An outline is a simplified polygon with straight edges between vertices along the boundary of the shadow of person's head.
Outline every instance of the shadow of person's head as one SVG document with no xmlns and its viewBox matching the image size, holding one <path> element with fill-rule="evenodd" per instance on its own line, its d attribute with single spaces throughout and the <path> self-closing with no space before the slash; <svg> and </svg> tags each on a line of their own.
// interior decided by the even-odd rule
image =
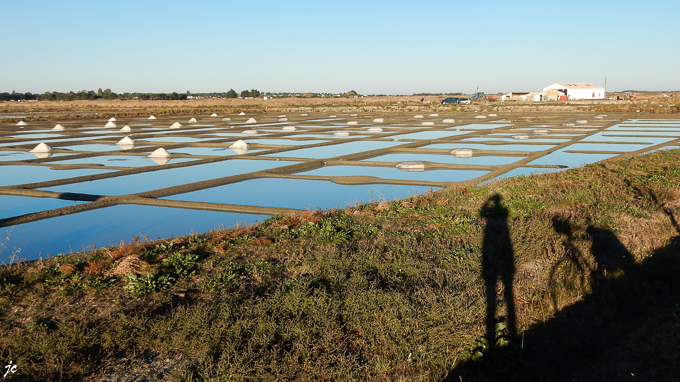
<svg viewBox="0 0 680 382">
<path fill-rule="evenodd" d="M 502 196 L 499 194 L 495 194 L 489 197 L 480 210 L 480 216 L 491 219 L 500 219 L 507 220 L 509 213 L 509 209 L 502 204 Z"/>
</svg>

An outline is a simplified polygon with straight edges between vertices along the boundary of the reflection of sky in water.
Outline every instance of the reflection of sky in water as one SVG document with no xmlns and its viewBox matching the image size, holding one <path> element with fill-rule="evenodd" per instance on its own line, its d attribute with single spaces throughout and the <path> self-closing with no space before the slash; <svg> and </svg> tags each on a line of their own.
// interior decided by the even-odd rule
<svg viewBox="0 0 680 382">
<path fill-rule="evenodd" d="M 0 219 L 49 210 L 74 205 L 83 202 L 78 202 L 49 198 L 38 198 L 17 196 L 5 195 L 0 195 Z M 2 228 L 0 228 L 0 233 L 2 233 Z"/>
<path fill-rule="evenodd" d="M 427 131 L 423 132 L 419 132 L 407 134 L 402 134 L 389 137 L 396 140 L 406 139 L 408 140 L 427 139 L 437 139 L 441 138 L 457 136 L 458 135 L 469 134 L 469 132 L 457 131 Z"/>
<path fill-rule="evenodd" d="M 437 144 L 432 144 L 421 147 L 428 149 L 447 149 L 451 150 L 461 148 L 465 148 L 481 150 L 512 151 L 540 151 L 550 149 L 554 147 L 554 145 L 539 145 L 517 144 L 490 145 L 466 143 L 441 143 Z"/>
<path fill-rule="evenodd" d="M 492 141 L 501 141 L 517 143 L 523 141 L 527 141 L 543 143 L 561 143 L 566 142 L 572 139 L 559 139 L 536 137 L 529 136 L 529 138 L 525 140 L 519 140 L 511 138 L 512 137 L 504 138 L 499 136 L 495 137 L 487 137 L 465 138 L 461 139 L 461 141 L 479 142 Z"/>
<path fill-rule="evenodd" d="M 166 136 L 168 137 L 152 138 L 139 138 L 138 141 L 140 142 L 144 141 L 155 142 L 171 142 L 175 143 L 194 142 L 200 142 L 214 140 L 223 139 L 221 138 L 209 138 L 201 137 L 203 138 L 183 137 L 178 137 Z"/>
<path fill-rule="evenodd" d="M 191 147 L 185 147 L 183 148 L 177 148 L 169 150 L 172 153 L 180 153 L 192 155 L 211 156 L 225 156 L 240 155 L 228 147 L 222 148 L 213 148 Z M 256 153 L 263 150 L 251 150 L 249 148 L 246 154 Z"/>
<path fill-rule="evenodd" d="M 102 156 L 67 160 L 51 162 L 49 163 L 58 164 L 97 164 L 107 166 L 132 167 L 153 166 L 158 166 L 155 162 L 146 156 L 118 155 L 111 155 L 107 156 Z M 173 163 L 177 163 L 196 160 L 192 158 L 172 158 L 171 156 L 169 164 Z"/>
<path fill-rule="evenodd" d="M 621 129 L 617 130 L 611 130 L 607 129 L 606 132 L 609 132 L 613 134 L 620 135 L 629 135 L 636 136 L 634 135 L 649 136 L 658 136 L 662 137 L 667 136 L 671 136 L 676 137 L 680 136 L 680 131 L 663 131 L 659 130 L 655 131 L 630 131 Z"/>
<path fill-rule="evenodd" d="M 20 151 L 0 151 L 0 161 L 19 161 L 26 160 L 39 159 L 33 154 L 28 152 Z M 51 157 L 63 156 L 68 155 L 72 154 L 52 154 Z M 0 175 L 2 172 L 0 167 L 0 169 Z"/>
<path fill-rule="evenodd" d="M 617 156 L 617 154 L 595 154 L 573 153 L 567 153 L 563 151 L 568 149 L 559 150 L 535 160 L 529 163 L 529 165 L 560 165 L 567 166 L 571 168 L 581 166 L 581 165 L 594 163 L 599 161 Z"/>
<path fill-rule="evenodd" d="M 302 141 L 286 139 L 250 139 L 248 140 L 244 140 L 248 143 L 255 143 L 263 145 L 310 145 L 318 143 L 323 143 L 328 142 L 323 140 L 302 140 Z"/>
<path fill-rule="evenodd" d="M 312 138 L 333 139 L 340 139 L 344 138 L 344 139 L 361 137 L 365 137 L 365 135 L 361 135 L 354 131 L 348 131 L 350 135 L 348 136 L 334 136 L 333 133 L 323 134 L 308 134 L 290 135 L 284 136 L 287 138 Z"/>
<path fill-rule="evenodd" d="M 482 165 L 503 165 L 513 163 L 525 158 L 523 157 L 482 156 L 475 156 L 468 158 L 458 158 L 450 155 L 420 154 L 411 153 L 407 154 L 390 154 L 363 160 L 367 161 L 396 162 L 415 161 L 426 161 L 445 164 L 459 164 Z"/>
<path fill-rule="evenodd" d="M 403 198 L 428 191 L 431 187 L 380 184 L 366 185 L 341 185 L 328 181 L 319 181 L 299 179 L 290 179 L 269 178 L 265 179 L 255 179 L 173 196 L 164 199 L 259 206 L 303 209 L 308 208 L 318 208 L 327 209 L 351 205 L 356 201 L 368 202 L 373 200 Z"/>
<path fill-rule="evenodd" d="M 10 165 L 0 166 L 0 171 L 2 171 L 2 176 L 0 176 L 0 186 L 6 186 L 41 182 L 60 179 L 66 179 L 74 177 L 98 174 L 110 172 L 114 170 L 84 169 L 53 170 L 48 167 L 40 166 Z"/>
<path fill-rule="evenodd" d="M 15 226 L 0 228 L 0 232 L 12 230 L 3 255 L 13 252 L 15 248 L 21 247 L 20 258 L 31 260 L 38 259 L 40 252 L 44 258 L 49 251 L 50 257 L 60 253 L 77 252 L 90 249 L 93 244 L 98 248 L 120 244 L 121 240 L 131 241 L 134 235 L 148 235 L 153 240 L 162 237 L 189 235 L 192 231 L 205 232 L 223 226 L 230 229 L 237 223 L 253 223 L 259 220 L 264 220 L 269 216 L 157 207 L 132 205 L 120 205 L 111 207 L 62 216 Z"/>
<path fill-rule="evenodd" d="M 356 142 L 351 142 L 332 145 L 320 147 L 316 147 L 289 151 L 281 153 L 268 154 L 264 156 L 311 158 L 330 158 L 367 151 L 392 147 L 401 144 L 396 142 L 361 141 L 360 141 L 354 141 Z"/>
<path fill-rule="evenodd" d="M 471 124 L 461 125 L 455 127 L 458 128 L 468 130 L 482 130 L 493 129 L 503 127 L 511 126 L 514 124 L 503 124 L 495 123 L 485 124 L 473 123 Z"/>
<path fill-rule="evenodd" d="M 581 139 L 581 142 L 627 142 L 639 144 L 658 144 L 668 142 L 673 140 L 676 138 L 668 138 L 646 137 L 637 139 L 632 137 L 624 136 L 617 136 L 606 134 L 600 132 L 588 137 Z"/>
<path fill-rule="evenodd" d="M 48 144 L 56 142 L 60 142 L 81 141 L 88 140 L 105 139 L 111 137 L 100 136 L 95 137 L 71 138 L 50 139 L 42 140 L 19 141 L 0 143 L 0 147 L 12 146 L 34 144 L 38 144 L 43 142 Z M 53 146 L 55 145 L 50 145 Z"/>
<path fill-rule="evenodd" d="M 84 145 L 62 146 L 54 147 L 56 148 L 70 150 L 74 151 L 95 152 L 118 151 L 123 151 L 122 148 L 115 144 L 86 144 Z M 140 145 L 139 142 L 136 142 L 134 148 L 147 147 L 144 145 Z"/>
<path fill-rule="evenodd" d="M 615 151 L 628 152 L 640 150 L 651 146 L 647 144 L 627 144 L 605 143 L 577 143 L 568 146 L 564 150 L 579 151 Z"/>
<path fill-rule="evenodd" d="M 487 171 L 452 170 L 430 170 L 424 171 L 412 172 L 399 170 L 395 167 L 378 167 L 356 166 L 328 166 L 313 170 L 294 174 L 298 175 L 335 176 L 370 176 L 385 179 L 410 180 L 440 182 L 458 182 L 473 179 L 484 175 L 488 173 Z"/>
<path fill-rule="evenodd" d="M 55 134 L 43 133 L 44 134 L 39 133 L 37 134 L 25 134 L 9 136 L 10 138 L 37 139 L 43 138 L 58 137 L 63 137 L 63 136 L 59 134 Z"/>
<path fill-rule="evenodd" d="M 251 160 L 234 159 L 213 163 L 154 171 L 126 176 L 72 184 L 48 188 L 46 190 L 58 192 L 86 193 L 100 195 L 119 195 L 135 193 L 174 186 L 184 184 L 241 174 L 295 164 L 299 162 Z"/>
</svg>

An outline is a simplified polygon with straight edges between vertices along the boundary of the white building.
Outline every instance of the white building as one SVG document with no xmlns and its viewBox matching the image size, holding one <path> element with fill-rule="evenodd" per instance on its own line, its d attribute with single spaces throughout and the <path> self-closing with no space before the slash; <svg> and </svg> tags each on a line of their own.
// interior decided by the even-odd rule
<svg viewBox="0 0 680 382">
<path fill-rule="evenodd" d="M 575 100 L 582 99 L 586 100 L 595 99 L 605 99 L 605 88 L 589 83 L 556 83 L 542 89 L 543 91 L 548 93 L 548 100 Z"/>
</svg>

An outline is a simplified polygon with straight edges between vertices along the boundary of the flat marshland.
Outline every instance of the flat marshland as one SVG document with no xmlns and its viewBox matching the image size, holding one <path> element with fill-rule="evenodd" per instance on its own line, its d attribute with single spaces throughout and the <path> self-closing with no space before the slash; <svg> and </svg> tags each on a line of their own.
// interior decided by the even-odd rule
<svg viewBox="0 0 680 382">
<path fill-rule="evenodd" d="M 680 373 L 680 150 L 664 150 L 619 161 L 612 160 L 556 173 L 509 178 L 474 187 L 446 189 L 393 202 L 365 203 L 341 210 L 311 211 L 275 216 L 255 225 L 157 242 L 136 241 L 124 246 L 0 267 L 0 351 L 2 362 L 17 364 L 15 379 L 42 381 L 75 380 L 338 380 L 513 380 L 532 381 L 613 380 L 677 381 Z"/>
</svg>

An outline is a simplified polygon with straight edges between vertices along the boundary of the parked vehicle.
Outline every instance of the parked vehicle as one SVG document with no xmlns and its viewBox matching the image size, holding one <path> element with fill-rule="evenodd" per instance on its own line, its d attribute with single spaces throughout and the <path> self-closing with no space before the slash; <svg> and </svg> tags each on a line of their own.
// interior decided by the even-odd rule
<svg viewBox="0 0 680 382">
<path fill-rule="evenodd" d="M 441 99 L 441 104 L 455 103 L 455 104 L 459 103 L 459 101 L 460 99 L 456 97 L 449 97 L 442 100 Z"/>
<path fill-rule="evenodd" d="M 461 98 L 460 100 L 459 98 L 458 104 L 463 105 L 467 105 L 471 104 L 471 100 L 468 98 Z"/>
</svg>

